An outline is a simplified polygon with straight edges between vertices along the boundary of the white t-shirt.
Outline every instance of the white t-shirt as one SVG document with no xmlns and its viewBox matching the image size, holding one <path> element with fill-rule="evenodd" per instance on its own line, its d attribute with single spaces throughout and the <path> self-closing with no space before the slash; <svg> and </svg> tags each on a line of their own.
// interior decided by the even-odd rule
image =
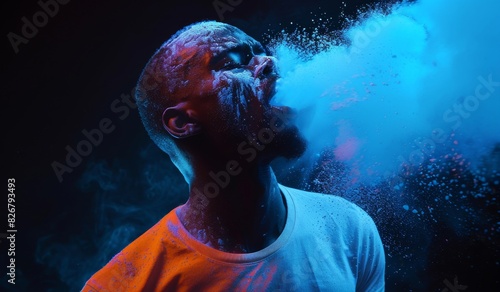
<svg viewBox="0 0 500 292">
<path fill-rule="evenodd" d="M 382 243 L 373 220 L 360 207 L 337 196 L 312 193 L 290 188 L 280 185 L 287 206 L 287 220 L 283 231 L 276 241 L 258 252 L 239 254 L 223 252 L 200 243 L 186 231 L 173 210 L 154 226 L 113 258 L 106 266 L 95 274 L 87 283 L 82 291 L 340 291 L 384 291 L 385 258 Z"/>
</svg>

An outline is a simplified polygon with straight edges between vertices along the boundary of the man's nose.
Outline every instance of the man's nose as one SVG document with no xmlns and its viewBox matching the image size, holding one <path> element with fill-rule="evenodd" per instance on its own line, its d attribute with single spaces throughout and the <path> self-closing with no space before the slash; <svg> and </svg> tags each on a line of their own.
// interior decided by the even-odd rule
<svg viewBox="0 0 500 292">
<path fill-rule="evenodd" d="M 277 62 L 276 58 L 269 56 L 254 56 L 251 61 L 249 65 L 252 69 L 254 78 L 262 78 L 276 76 L 278 75 L 277 70 L 276 62 Z"/>
</svg>

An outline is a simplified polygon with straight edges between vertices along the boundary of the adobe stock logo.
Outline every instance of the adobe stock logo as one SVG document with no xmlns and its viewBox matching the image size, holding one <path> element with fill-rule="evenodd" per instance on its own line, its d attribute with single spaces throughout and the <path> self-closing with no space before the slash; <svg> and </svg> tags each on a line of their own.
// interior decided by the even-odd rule
<svg viewBox="0 0 500 292">
<path fill-rule="evenodd" d="M 244 0 L 213 0 L 212 4 L 220 20 L 223 21 L 224 19 L 224 13 L 228 11 L 231 12 L 235 9 L 236 6 L 240 5 L 243 1 Z"/>
<path fill-rule="evenodd" d="M 74 169 L 81 165 L 84 158 L 90 156 L 93 151 L 103 142 L 105 136 L 113 132 L 116 128 L 116 124 L 111 117 L 105 117 L 101 119 L 96 127 L 89 130 L 84 129 L 80 132 L 84 136 L 75 146 L 65 145 L 66 154 L 65 159 L 61 162 L 55 160 L 50 164 L 59 182 L 63 183 L 65 173 L 72 173 Z M 110 109 L 113 113 L 118 115 L 118 120 L 120 121 L 126 119 L 130 114 L 131 110 L 135 110 L 137 106 L 134 102 L 132 97 L 135 93 L 135 86 L 129 94 L 121 94 L 121 98 L 115 99 L 110 105 Z"/>
<path fill-rule="evenodd" d="M 473 93 L 467 96 L 461 101 L 455 103 L 449 108 L 443 112 L 442 118 L 445 123 L 450 124 L 451 131 L 455 131 L 462 125 L 463 121 L 471 117 L 473 112 L 479 109 L 481 103 L 492 97 L 500 85 L 500 82 L 494 80 L 492 74 L 490 74 L 486 77 L 480 74 L 477 78 L 478 83 L 477 83 Z M 436 128 L 432 130 L 430 137 L 419 137 L 413 141 L 418 148 L 409 154 L 408 160 L 401 156 L 397 157 L 403 165 L 420 165 L 425 161 L 426 157 L 431 156 L 435 151 L 438 145 L 445 143 L 449 135 L 443 128 Z"/>
<path fill-rule="evenodd" d="M 9 42 L 13 49 L 16 54 L 19 52 L 19 48 L 21 44 L 28 44 L 29 40 L 33 39 L 38 33 L 40 28 L 45 27 L 49 21 L 49 19 L 55 17 L 58 13 L 60 8 L 60 4 L 63 5 L 67 4 L 71 0 L 49 0 L 45 1 L 41 0 L 37 2 L 37 3 L 41 9 L 34 13 L 30 19 L 24 16 L 21 19 L 22 25 L 21 30 L 19 35 L 11 31 L 7 35 Z"/>
<path fill-rule="evenodd" d="M 448 279 L 446 279 L 442 282 L 448 287 L 443 289 L 442 288 L 442 292 L 457 292 L 466 290 L 468 287 L 469 286 L 459 284 L 458 282 L 458 278 L 456 275 L 455 277 L 452 284 Z"/>
<path fill-rule="evenodd" d="M 390 24 L 390 20 L 380 17 L 375 19 L 370 18 L 368 21 L 358 28 L 355 29 L 351 38 L 351 43 L 350 47 L 351 49 L 351 53 L 345 56 L 346 62 L 350 63 L 352 61 L 352 57 L 356 54 L 360 54 L 363 50 L 367 48 L 374 39 L 382 33 L 384 28 Z"/>
<path fill-rule="evenodd" d="M 463 120 L 467 119 L 472 115 L 470 114 L 474 112 L 480 107 L 480 103 L 490 98 L 493 93 L 495 92 L 496 88 L 500 86 L 500 82 L 494 81 L 491 73 L 487 78 L 483 77 L 482 75 L 477 77 L 479 83 L 476 87 L 473 94 L 467 96 L 460 102 L 453 104 L 452 108 L 446 110 L 443 114 L 443 120 L 447 123 L 454 123 L 451 127 L 454 131 L 461 126 Z"/>
<path fill-rule="evenodd" d="M 116 128 L 116 123 L 114 123 L 112 117 L 104 117 L 99 121 L 98 126 L 90 130 L 84 129 L 80 133 L 84 136 L 75 146 L 65 145 L 66 154 L 65 158 L 62 162 L 54 160 L 51 164 L 51 166 L 57 179 L 62 184 L 65 174 L 70 173 L 82 163 L 84 158 L 90 156 L 93 151 L 103 142 L 105 136 L 113 132 Z M 121 94 L 120 98 L 116 98 L 110 105 L 110 111 L 117 115 L 119 122 L 130 116 L 130 112 L 137 109 L 137 105 L 134 100 L 136 91 L 136 87 L 133 87 L 129 94 Z M 157 72 L 158 68 L 146 69 L 143 86 L 147 90 L 152 90 L 162 83 L 164 78 Z"/>
</svg>

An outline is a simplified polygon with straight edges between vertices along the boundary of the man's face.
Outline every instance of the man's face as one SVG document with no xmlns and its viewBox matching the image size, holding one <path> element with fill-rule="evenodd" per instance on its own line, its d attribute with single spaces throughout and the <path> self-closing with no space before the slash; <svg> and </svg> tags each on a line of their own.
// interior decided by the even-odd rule
<svg viewBox="0 0 500 292">
<path fill-rule="evenodd" d="M 290 123 L 291 109 L 284 106 L 271 106 L 270 102 L 273 98 L 278 77 L 275 58 L 266 55 L 264 46 L 235 27 L 219 23 L 208 23 L 205 27 L 187 31 L 179 36 L 176 53 L 183 57 L 183 64 L 187 83 L 181 94 L 196 113 L 205 135 L 220 149 L 233 154 L 242 141 L 254 142 L 262 156 L 272 159 L 278 156 L 295 157 L 301 155 L 305 148 L 305 143 L 297 128 Z"/>
</svg>

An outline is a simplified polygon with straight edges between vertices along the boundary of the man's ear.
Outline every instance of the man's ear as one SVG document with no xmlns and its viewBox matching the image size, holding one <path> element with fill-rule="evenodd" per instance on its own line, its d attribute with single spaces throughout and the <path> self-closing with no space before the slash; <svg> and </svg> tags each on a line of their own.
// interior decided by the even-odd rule
<svg viewBox="0 0 500 292">
<path fill-rule="evenodd" d="M 201 131 L 201 127 L 199 124 L 197 119 L 195 118 L 194 111 L 187 109 L 185 103 L 181 103 L 175 106 L 165 109 L 162 115 L 162 120 L 163 126 L 169 133 L 172 137 L 180 139 L 185 138 L 199 134 Z"/>
</svg>

